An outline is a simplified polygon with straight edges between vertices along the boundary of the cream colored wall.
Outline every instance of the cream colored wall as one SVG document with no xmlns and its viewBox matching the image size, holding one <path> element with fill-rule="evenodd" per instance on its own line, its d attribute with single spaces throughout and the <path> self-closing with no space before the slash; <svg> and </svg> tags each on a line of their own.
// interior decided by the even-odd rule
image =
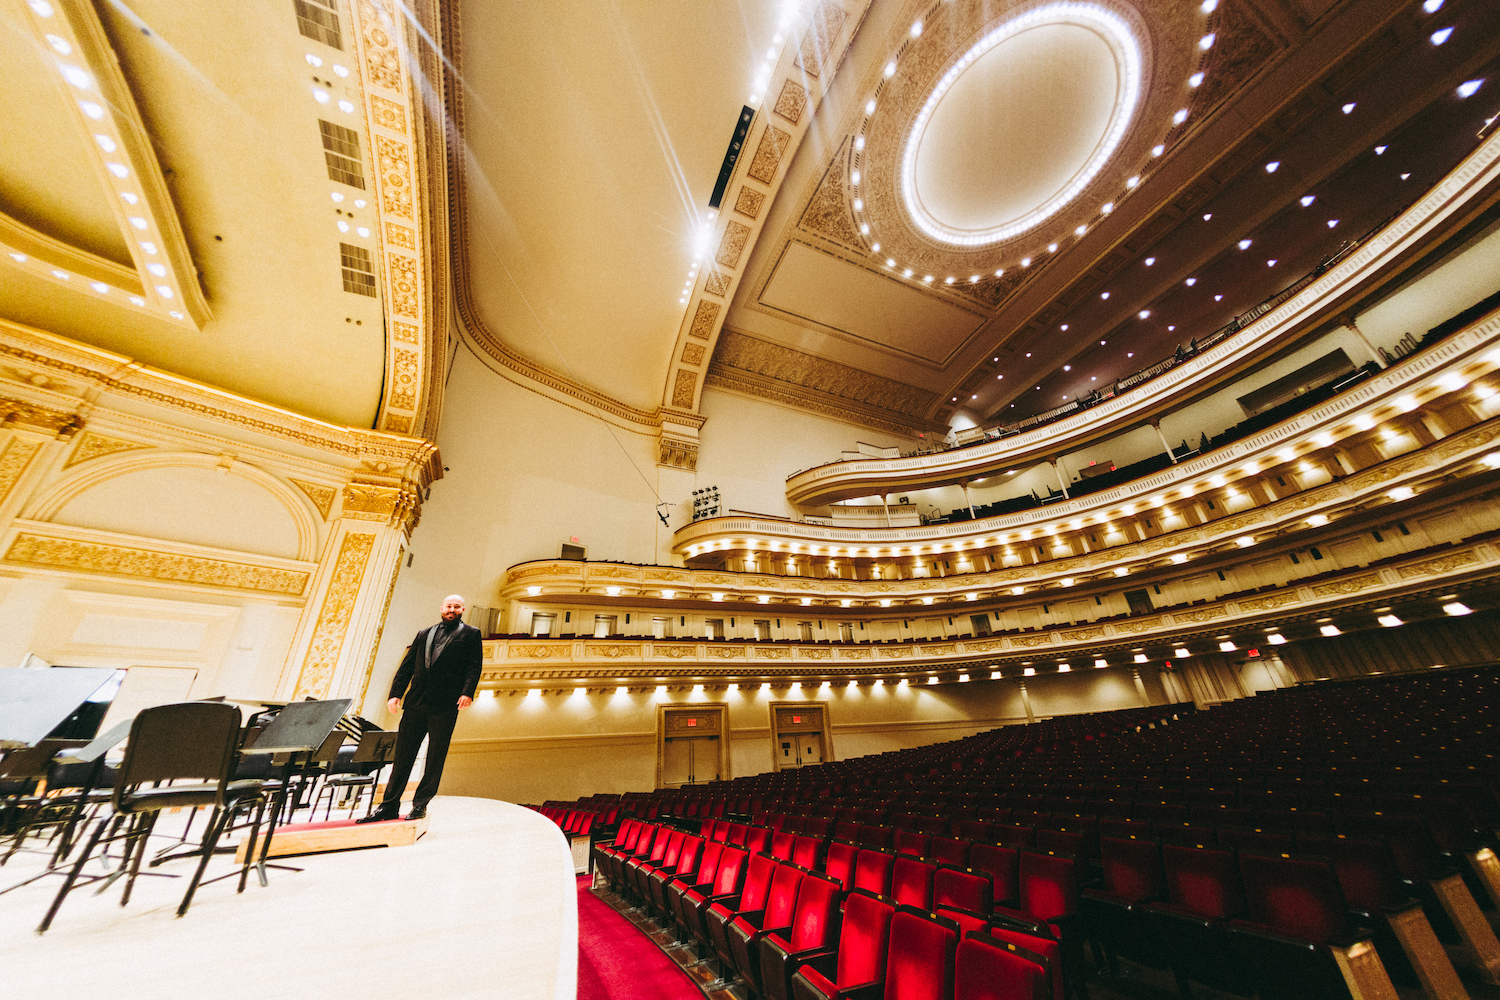
<svg viewBox="0 0 1500 1000">
<path fill-rule="evenodd" d="M 785 498 L 785 479 L 793 473 L 832 460 L 845 450 L 854 450 L 856 442 L 912 450 L 914 440 L 785 407 L 772 403 L 710 388 L 704 391 L 701 410 L 707 419 L 701 431 L 697 478 L 700 485 L 717 485 L 726 508 L 783 516 L 798 513 Z"/>
<path fill-rule="evenodd" d="M 628 431 L 507 380 L 461 342 L 453 356 L 438 439 L 446 471 L 432 491 L 412 540 L 412 565 L 402 571 L 391 606 L 366 707 L 374 718 L 404 649 L 415 631 L 434 621 L 443 596 L 457 591 L 479 606 L 495 606 L 503 571 L 521 561 L 558 557 L 560 544 L 576 536 L 591 560 L 671 564 L 671 530 L 691 522 L 692 490 L 716 484 L 727 507 L 792 514 L 784 496 L 784 475 L 862 440 L 882 447 L 902 444 L 898 438 L 757 400 L 712 390 L 706 391 L 697 474 L 657 467 L 656 436 Z M 672 504 L 669 529 L 655 516 L 658 499 Z M 503 631 L 525 629 L 525 615 L 500 624 Z"/>
<path fill-rule="evenodd" d="M 656 694 L 651 690 L 591 689 L 584 693 L 554 687 L 537 696 L 484 693 L 472 708 L 461 714 L 441 788 L 444 794 L 470 794 L 527 802 L 600 793 L 650 790 L 656 781 Z M 970 684 L 927 685 L 918 678 L 904 688 L 890 680 L 878 688 L 867 681 L 852 689 L 842 685 L 793 691 L 781 685 L 766 691 L 753 684 L 733 693 L 719 688 L 696 694 L 678 689 L 661 696 L 673 705 L 722 700 L 729 705 L 732 776 L 756 775 L 772 769 L 769 702 L 802 700 L 826 703 L 832 728 L 833 759 L 839 760 L 964 738 L 999 726 L 1024 723 L 1027 717 L 1018 680 L 991 681 L 978 673 Z M 1140 706 L 1142 702 L 1128 669 L 1025 678 L 1033 709 L 1037 717 Z M 1167 700 L 1152 676 L 1151 698 L 1158 705 Z"/>
<path fill-rule="evenodd" d="M 1439 263 L 1426 269 L 1419 277 L 1358 314 L 1355 321 L 1361 332 L 1377 346 L 1392 350 L 1407 332 L 1420 340 L 1429 329 L 1500 290 L 1500 223 L 1496 223 Z"/>
</svg>

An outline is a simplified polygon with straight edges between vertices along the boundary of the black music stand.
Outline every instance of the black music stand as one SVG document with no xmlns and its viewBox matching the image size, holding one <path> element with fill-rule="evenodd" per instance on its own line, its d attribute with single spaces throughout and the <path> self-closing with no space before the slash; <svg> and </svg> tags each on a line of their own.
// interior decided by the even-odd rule
<svg viewBox="0 0 1500 1000">
<path fill-rule="evenodd" d="M 0 669 L 0 750 L 33 746 L 73 715 L 100 688 L 115 676 L 114 668 L 59 667 Z"/>
<path fill-rule="evenodd" d="M 71 813 L 58 836 L 58 843 L 47 869 L 33 877 L 0 891 L 3 894 L 52 874 L 66 874 L 56 867 L 71 852 L 73 835 L 95 789 L 104 766 L 106 755 L 128 736 L 133 719 L 125 719 L 84 746 L 63 749 L 48 763 L 67 764 L 81 763 L 91 765 L 84 783 L 77 792 Z M 24 830 L 18 832 L 16 841 L 6 856 L 7 861 L 19 846 Z"/>
<path fill-rule="evenodd" d="M 268 885 L 266 870 L 271 842 L 285 804 L 294 768 L 300 774 L 313 754 L 336 728 L 354 699 L 344 698 L 319 701 L 290 702 L 281 708 L 275 720 L 265 727 L 253 746 L 241 752 L 245 754 L 288 754 L 280 786 L 271 813 L 256 867 L 261 886 Z M 301 870 L 290 866 L 273 866 L 294 870 Z"/>
</svg>

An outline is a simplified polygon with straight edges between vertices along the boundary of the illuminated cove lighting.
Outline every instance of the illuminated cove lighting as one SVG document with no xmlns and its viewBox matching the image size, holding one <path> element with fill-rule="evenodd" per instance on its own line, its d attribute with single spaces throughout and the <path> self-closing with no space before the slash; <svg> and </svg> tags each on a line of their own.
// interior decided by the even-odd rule
<svg viewBox="0 0 1500 1000">
<path fill-rule="evenodd" d="M 984 35 L 952 65 L 936 85 L 915 118 L 901 157 L 899 182 L 906 207 L 920 230 L 931 238 L 956 246 L 986 246 L 1027 232 L 1059 212 L 1086 188 L 1115 152 L 1133 118 L 1140 95 L 1142 59 L 1138 43 L 1124 20 L 1106 9 L 1086 3 L 1063 2 L 1038 7 L 1004 23 Z M 961 230 L 940 222 L 925 209 L 917 188 L 917 160 L 924 132 L 943 98 L 974 63 L 1001 44 L 1029 30 L 1051 25 L 1074 25 L 1091 30 L 1105 40 L 1114 51 L 1119 71 L 1119 90 L 1103 136 L 1080 170 L 1057 192 L 1019 218 L 979 230 Z"/>
</svg>

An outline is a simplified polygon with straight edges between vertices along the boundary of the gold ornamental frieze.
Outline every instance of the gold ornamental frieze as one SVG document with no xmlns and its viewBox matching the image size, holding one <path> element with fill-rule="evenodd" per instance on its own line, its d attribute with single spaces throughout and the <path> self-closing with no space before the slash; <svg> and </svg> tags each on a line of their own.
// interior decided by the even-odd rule
<svg viewBox="0 0 1500 1000">
<path fill-rule="evenodd" d="M 310 576 L 309 572 L 125 546 L 21 532 L 15 537 L 4 557 L 5 563 L 167 582 L 174 582 L 300 597 L 305 592 Z"/>
</svg>

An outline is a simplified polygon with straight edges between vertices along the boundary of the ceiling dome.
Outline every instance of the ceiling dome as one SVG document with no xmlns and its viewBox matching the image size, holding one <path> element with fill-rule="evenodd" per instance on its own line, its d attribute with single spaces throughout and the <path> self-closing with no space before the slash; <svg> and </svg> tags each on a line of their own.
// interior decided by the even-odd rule
<svg viewBox="0 0 1500 1000">
<path fill-rule="evenodd" d="M 1062 3 L 1034 8 L 989 30 L 954 62 L 925 98 L 902 151 L 899 183 L 904 204 L 915 225 L 932 240 L 958 247 L 977 248 L 1016 237 L 1056 214 L 1082 191 L 1111 157 L 1134 116 L 1141 90 L 1141 54 L 1127 23 L 1109 11 L 1088 4 Z"/>
</svg>

